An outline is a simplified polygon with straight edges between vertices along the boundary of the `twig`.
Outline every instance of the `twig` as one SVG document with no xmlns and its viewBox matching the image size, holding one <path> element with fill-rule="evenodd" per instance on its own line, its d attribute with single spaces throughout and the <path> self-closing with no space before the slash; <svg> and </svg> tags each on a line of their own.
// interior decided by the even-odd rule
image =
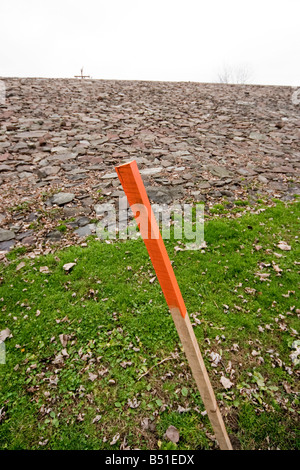
<svg viewBox="0 0 300 470">
<path fill-rule="evenodd" d="M 138 381 L 143 377 L 147 375 L 153 368 L 161 364 L 166 361 L 171 360 L 176 358 L 172 357 L 168 357 L 166 358 L 165 358 L 159 362 L 154 365 L 143 374 L 137 379 Z"/>
</svg>

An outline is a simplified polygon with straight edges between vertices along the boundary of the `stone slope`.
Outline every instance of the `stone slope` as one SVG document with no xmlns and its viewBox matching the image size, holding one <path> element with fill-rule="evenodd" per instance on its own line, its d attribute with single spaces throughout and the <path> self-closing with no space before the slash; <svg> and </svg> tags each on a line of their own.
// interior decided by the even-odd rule
<svg viewBox="0 0 300 470">
<path fill-rule="evenodd" d="M 0 107 L 0 228 L 0 251 L 6 251 L 15 246 L 25 245 L 37 253 L 50 249 L 53 242 L 65 244 L 76 243 L 94 230 L 96 219 L 95 205 L 115 200 L 122 192 L 114 166 L 135 158 L 141 171 L 151 200 L 157 203 L 170 203 L 180 201 L 204 201 L 209 206 L 225 199 L 230 205 L 237 199 L 278 198 L 289 200 L 299 193 L 300 148 L 300 106 L 292 103 L 292 87 L 207 84 L 188 82 L 161 82 L 20 78 L 2 78 L 6 87 L 6 100 Z M 66 232 L 55 229 L 61 224 L 68 226 Z M 53 196 L 63 192 L 59 203 Z"/>
</svg>

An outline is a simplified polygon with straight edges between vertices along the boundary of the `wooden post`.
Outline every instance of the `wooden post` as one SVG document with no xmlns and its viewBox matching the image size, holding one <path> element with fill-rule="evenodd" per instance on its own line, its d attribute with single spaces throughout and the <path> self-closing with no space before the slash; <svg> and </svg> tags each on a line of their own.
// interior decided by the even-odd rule
<svg viewBox="0 0 300 470">
<path fill-rule="evenodd" d="M 151 207 L 142 179 L 135 161 L 117 166 L 116 171 L 128 200 L 129 204 L 138 223 L 139 228 L 169 308 L 191 369 L 219 445 L 222 450 L 232 450 L 232 448 L 208 375 L 185 305 L 166 249 Z"/>
</svg>

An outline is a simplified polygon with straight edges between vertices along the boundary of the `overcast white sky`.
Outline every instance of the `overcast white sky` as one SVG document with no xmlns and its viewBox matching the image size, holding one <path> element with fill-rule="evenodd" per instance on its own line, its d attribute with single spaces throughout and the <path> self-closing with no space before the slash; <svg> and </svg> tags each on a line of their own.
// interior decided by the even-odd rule
<svg viewBox="0 0 300 470">
<path fill-rule="evenodd" d="M 156 80 L 212 82 L 218 81 L 218 75 L 224 66 L 236 70 L 242 66 L 252 74 L 249 83 L 300 86 L 300 0 L 98 0 L 0 0 L 0 77 L 72 77 L 79 74 L 83 65 L 85 74 L 101 79 Z"/>
</svg>

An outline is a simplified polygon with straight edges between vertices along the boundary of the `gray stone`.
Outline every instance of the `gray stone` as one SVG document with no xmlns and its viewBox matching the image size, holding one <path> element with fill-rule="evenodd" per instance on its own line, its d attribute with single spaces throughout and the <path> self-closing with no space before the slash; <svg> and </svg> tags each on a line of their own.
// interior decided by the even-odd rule
<svg viewBox="0 0 300 470">
<path fill-rule="evenodd" d="M 35 237 L 36 236 L 29 236 L 22 239 L 22 241 L 23 245 L 27 245 L 29 246 L 34 244 L 36 240 Z"/>
<path fill-rule="evenodd" d="M 55 154 L 51 156 L 51 160 L 58 160 L 62 161 L 71 160 L 75 159 L 77 157 L 77 153 L 74 153 L 71 152 L 67 153 L 61 153 Z"/>
<path fill-rule="evenodd" d="M 14 246 L 15 242 L 15 240 L 10 240 L 6 241 L 0 242 L 0 251 L 8 251 Z"/>
<path fill-rule="evenodd" d="M 64 207 L 63 209 L 63 213 L 66 218 L 75 217 L 85 213 L 86 212 L 86 208 L 84 208 L 81 206 L 77 207 Z"/>
<path fill-rule="evenodd" d="M 38 170 L 37 173 L 39 177 L 39 178 L 43 178 L 49 176 L 55 175 L 60 171 L 60 167 L 58 166 L 44 166 L 44 167 Z"/>
<path fill-rule="evenodd" d="M 88 224 L 86 225 L 81 227 L 74 231 L 74 233 L 78 235 L 80 237 L 85 237 L 91 235 L 96 229 L 96 225 L 94 224 Z"/>
<path fill-rule="evenodd" d="M 111 197 L 120 197 L 124 196 L 124 192 L 119 190 L 116 190 L 112 192 Z"/>
<path fill-rule="evenodd" d="M 25 138 L 38 138 L 43 136 L 44 134 L 45 136 L 45 130 L 37 130 L 35 131 L 27 131 L 21 132 L 17 134 L 16 133 L 16 137 L 20 139 Z"/>
<path fill-rule="evenodd" d="M 1 229 L 0 227 L 0 242 L 7 241 L 12 239 L 15 238 L 15 233 L 13 231 L 9 230 Z"/>
<path fill-rule="evenodd" d="M 211 185 L 208 181 L 205 181 L 201 182 L 196 186 L 200 189 L 208 189 L 212 186 Z"/>
<path fill-rule="evenodd" d="M 221 166 L 218 166 L 213 164 L 209 164 L 208 166 L 207 164 L 207 169 L 214 175 L 221 178 L 226 178 L 232 176 L 232 173 L 225 168 Z"/>
<path fill-rule="evenodd" d="M 294 167 L 286 165 L 288 166 L 283 166 L 272 168 L 272 172 L 277 173 L 293 173 L 295 172 Z"/>
<path fill-rule="evenodd" d="M 73 228 L 78 228 L 78 226 L 79 226 L 77 222 L 67 222 L 67 226 L 70 228 L 75 229 Z"/>
<path fill-rule="evenodd" d="M 108 173 L 104 175 L 101 176 L 102 179 L 106 179 L 117 178 L 118 176 L 116 172 L 112 173 Z"/>
<path fill-rule="evenodd" d="M 99 216 L 104 215 L 107 211 L 108 213 L 110 212 L 112 208 L 112 204 L 108 203 L 104 203 L 102 204 L 98 204 L 94 206 L 94 210 L 95 210 L 97 216 Z"/>
<path fill-rule="evenodd" d="M 80 180 L 85 179 L 89 176 L 84 173 L 80 174 L 71 175 L 67 174 L 66 177 L 67 178 L 72 181 L 76 181 Z"/>
<path fill-rule="evenodd" d="M 182 177 L 183 179 L 188 180 L 189 180 L 193 179 L 193 175 L 190 173 L 185 173 L 187 174 L 183 174 Z"/>
<path fill-rule="evenodd" d="M 29 231 L 19 233 L 16 235 L 16 239 L 19 240 L 23 240 L 23 239 L 32 235 L 33 235 L 34 231 L 35 230 L 27 230 Z"/>
<path fill-rule="evenodd" d="M 216 181 L 211 181 L 211 185 L 215 187 L 221 187 L 225 185 L 226 184 L 225 180 L 214 180 Z"/>
<path fill-rule="evenodd" d="M 47 238 L 51 240 L 58 241 L 62 238 L 62 235 L 60 231 L 56 230 L 52 231 L 47 234 Z"/>
<path fill-rule="evenodd" d="M 201 194 L 200 191 L 193 191 L 191 194 L 194 198 L 196 201 L 205 202 L 206 200 L 206 199 L 205 195 Z"/>
<path fill-rule="evenodd" d="M 34 174 L 26 171 L 24 171 L 18 174 L 19 179 L 25 179 L 36 178 Z"/>
<path fill-rule="evenodd" d="M 254 132 L 256 131 L 250 133 L 249 138 L 253 140 L 265 140 L 266 138 L 266 136 L 258 132 Z"/>
<path fill-rule="evenodd" d="M 77 223 L 79 227 L 82 227 L 88 224 L 89 224 L 90 220 L 88 217 L 83 216 L 76 220 Z"/>
<path fill-rule="evenodd" d="M 173 163 L 167 160 L 165 160 L 161 162 L 161 165 L 164 167 L 170 167 L 172 164 Z"/>
<path fill-rule="evenodd" d="M 52 204 L 62 205 L 66 204 L 70 202 L 75 198 L 75 194 L 71 193 L 67 193 L 61 192 L 56 194 L 50 199 Z"/>
<path fill-rule="evenodd" d="M 149 199 L 155 203 L 160 203 L 158 204 L 164 203 L 168 204 L 169 203 L 173 200 L 172 194 L 170 190 L 164 188 L 158 187 L 147 187 L 147 192 Z"/>
<path fill-rule="evenodd" d="M 264 176 L 263 175 L 259 175 L 258 178 L 259 181 L 265 184 L 268 183 L 268 179 Z"/>
<path fill-rule="evenodd" d="M 81 199 L 81 204 L 86 207 L 90 207 L 94 204 L 94 200 L 92 198 L 88 197 Z"/>
<path fill-rule="evenodd" d="M 27 217 L 26 220 L 30 222 L 37 220 L 39 218 L 39 214 L 38 214 L 34 212 L 30 213 Z"/>
<path fill-rule="evenodd" d="M 237 174 L 238 173 L 243 176 L 254 176 L 258 173 L 252 169 L 248 168 L 241 168 L 237 170 Z"/>
<path fill-rule="evenodd" d="M 221 197 L 222 195 L 220 191 L 211 191 L 210 194 L 210 196 L 215 197 Z"/>
<path fill-rule="evenodd" d="M 234 197 L 234 193 L 231 191 L 224 189 L 220 191 L 223 196 L 230 197 Z"/>
<path fill-rule="evenodd" d="M 94 164 L 96 165 L 92 165 L 88 166 L 86 170 L 91 171 L 100 171 L 104 169 L 105 169 L 105 165 L 103 164 Z"/>
<path fill-rule="evenodd" d="M 145 176 L 149 176 L 160 173 L 163 169 L 162 167 L 156 167 L 152 168 L 148 168 L 141 170 L 140 169 L 140 174 Z"/>
<path fill-rule="evenodd" d="M 12 150 L 13 152 L 17 153 L 19 150 L 24 149 L 28 149 L 28 147 L 26 143 L 24 142 L 20 142 L 15 145 L 14 146 Z"/>
<path fill-rule="evenodd" d="M 16 170 L 20 173 L 23 172 L 27 172 L 32 173 L 33 169 L 34 171 L 34 166 L 30 165 L 23 164 L 16 166 Z"/>
<path fill-rule="evenodd" d="M 7 165 L 3 164 L 4 165 L 0 165 L 0 172 L 11 171 L 13 170 L 13 168 Z"/>
<path fill-rule="evenodd" d="M 184 155 L 186 156 L 181 156 L 181 160 L 192 162 L 196 161 L 195 160 L 195 157 L 191 155 Z"/>
<path fill-rule="evenodd" d="M 185 180 L 184 180 L 180 178 L 178 179 L 176 179 L 172 180 L 172 185 L 175 186 L 180 185 L 185 183 Z"/>
</svg>

